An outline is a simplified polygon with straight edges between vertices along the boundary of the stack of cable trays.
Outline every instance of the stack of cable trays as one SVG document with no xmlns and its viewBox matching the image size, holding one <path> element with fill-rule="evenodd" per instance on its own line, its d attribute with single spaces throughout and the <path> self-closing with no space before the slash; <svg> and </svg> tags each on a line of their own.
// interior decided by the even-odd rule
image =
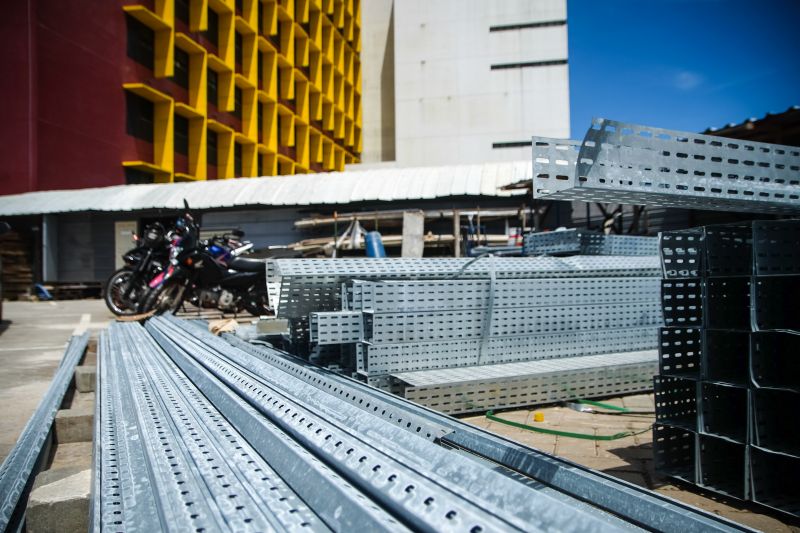
<svg viewBox="0 0 800 533">
<path fill-rule="evenodd" d="M 556 256 L 579 255 L 639 256 L 658 256 L 658 241 L 657 237 L 607 234 L 571 228 L 545 232 L 530 233 L 524 237 L 523 255 L 530 256 L 551 255 Z"/>
<path fill-rule="evenodd" d="M 448 259 L 279 259 L 268 262 L 268 276 L 278 315 L 288 319 L 296 353 L 304 350 L 311 360 L 446 413 L 465 413 L 491 409 L 628 393 L 651 389 L 651 377 L 657 372 L 657 329 L 663 324 L 659 299 L 661 270 L 657 256 L 647 257 L 564 257 Z"/>
<path fill-rule="evenodd" d="M 509 441 L 269 347 L 251 345 L 228 335 L 223 339 L 210 334 L 204 324 L 157 316 L 146 323 L 115 323 L 100 337 L 98 359 L 99 369 L 91 517 L 93 531 L 462 531 L 474 533 L 493 531 L 747 531 L 743 527 L 642 488 Z"/>
<path fill-rule="evenodd" d="M 800 401 L 800 318 L 797 307 L 800 296 L 800 220 L 784 220 L 708 226 L 697 229 L 664 233 L 661 240 L 664 270 L 663 299 L 665 327 L 660 331 L 660 375 L 655 378 L 657 423 L 654 427 L 654 448 L 656 467 L 663 473 L 732 497 L 752 501 L 800 517 L 800 438 L 796 407 Z"/>
</svg>

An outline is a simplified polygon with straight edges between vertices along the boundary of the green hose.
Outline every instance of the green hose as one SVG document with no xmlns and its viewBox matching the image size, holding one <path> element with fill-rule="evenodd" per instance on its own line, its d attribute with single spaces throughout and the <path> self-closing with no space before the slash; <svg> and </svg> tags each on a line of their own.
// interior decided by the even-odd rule
<svg viewBox="0 0 800 533">
<path fill-rule="evenodd" d="M 580 439 L 600 441 L 611 441 L 648 432 L 652 429 L 652 426 L 640 431 L 627 431 L 618 433 L 611 435 L 596 435 L 563 431 L 532 426 L 525 424 L 501 418 L 495 415 L 493 411 L 488 411 L 485 416 L 490 420 L 522 429 L 540 433 Z M 608 406 L 602 404 L 603 407 L 616 410 L 626 409 L 615 406 Z M 599 404 L 599 402 L 592 402 L 591 405 Z M 588 401 L 580 401 L 583 403 Z"/>
<path fill-rule="evenodd" d="M 595 401 L 589 400 L 577 399 L 577 403 L 588 405 L 604 409 L 626 413 L 632 412 L 627 408 L 613 405 Z"/>
</svg>

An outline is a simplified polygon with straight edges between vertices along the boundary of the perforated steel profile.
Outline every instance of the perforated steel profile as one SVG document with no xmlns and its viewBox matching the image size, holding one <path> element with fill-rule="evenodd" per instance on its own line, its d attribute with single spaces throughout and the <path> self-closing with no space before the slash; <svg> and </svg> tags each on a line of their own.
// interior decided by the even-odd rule
<svg viewBox="0 0 800 533">
<path fill-rule="evenodd" d="M 19 528 L 24 522 L 25 498 L 34 481 L 37 465 L 49 459 L 43 454 L 57 412 L 70 384 L 76 366 L 82 357 L 88 343 L 89 333 L 70 338 L 59 366 L 49 386 L 36 410 L 26 424 L 13 448 L 0 466 L 0 531 L 4 531 L 8 527 Z"/>
<path fill-rule="evenodd" d="M 413 343 L 381 344 L 360 344 L 356 346 L 359 359 L 363 364 L 357 369 L 367 376 L 377 376 L 399 372 L 409 372 L 426 369 L 440 369 L 571 357 L 609 353 L 609 349 L 615 352 L 637 351 L 651 349 L 657 343 L 657 328 L 653 327 L 605 330 L 601 329 L 589 331 L 530 336 L 491 338 L 484 344 L 479 339 Z"/>
<path fill-rule="evenodd" d="M 349 310 L 368 310 L 378 313 L 390 312 L 437 311 L 460 309 L 480 309 L 488 307 L 490 299 L 493 309 L 537 307 L 548 307 L 554 305 L 597 305 L 612 302 L 621 304 L 650 301 L 659 293 L 660 281 L 655 277 L 581 278 L 497 280 L 493 283 L 488 280 L 434 280 L 428 281 L 400 280 L 378 281 L 372 282 L 355 280 L 347 285 L 345 303 Z"/>
<path fill-rule="evenodd" d="M 405 397 L 412 401 L 448 414 L 456 414 L 527 405 L 545 404 L 576 398 L 590 398 L 632 393 L 650 389 L 652 377 L 657 371 L 657 354 L 654 350 L 619 354 L 608 354 L 579 357 L 441 370 L 395 373 L 393 377 L 405 383 Z"/>
<path fill-rule="evenodd" d="M 527 234 L 524 240 L 523 255 L 529 256 L 548 255 L 601 255 L 624 256 L 654 256 L 658 254 L 658 240 L 654 237 L 629 235 L 610 235 L 573 229 L 534 233 Z"/>
<path fill-rule="evenodd" d="M 163 353 L 139 324 L 114 324 L 101 342 L 101 356 L 100 426 L 102 434 L 97 465 L 101 468 L 98 491 L 94 495 L 96 513 L 94 531 L 123 530 L 143 526 L 162 531 L 179 525 L 193 529 L 248 531 L 282 529 L 289 531 L 327 529 L 322 522 L 195 386 Z"/>
<path fill-rule="evenodd" d="M 650 302 L 636 302 L 623 305 L 616 304 L 495 309 L 488 317 L 488 310 L 472 310 L 434 311 L 399 313 L 378 313 L 372 320 L 371 335 L 365 335 L 364 341 L 378 344 L 451 340 L 480 338 L 486 336 L 491 338 L 530 335 L 539 335 L 602 329 L 624 329 L 648 326 L 655 328 L 661 325 L 661 308 L 658 301 Z"/>
<path fill-rule="evenodd" d="M 533 198 L 555 200 L 577 200 L 713 210 L 727 210 L 768 213 L 800 213 L 800 148 L 738 140 L 644 126 L 603 119 L 595 119 L 582 142 L 558 140 L 538 137 L 533 137 Z"/>
</svg>

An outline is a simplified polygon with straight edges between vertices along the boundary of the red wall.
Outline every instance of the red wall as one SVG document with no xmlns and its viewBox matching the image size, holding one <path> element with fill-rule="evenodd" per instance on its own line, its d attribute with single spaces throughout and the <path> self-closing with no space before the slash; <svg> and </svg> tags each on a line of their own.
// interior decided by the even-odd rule
<svg viewBox="0 0 800 533">
<path fill-rule="evenodd" d="M 35 47 L 31 44 L 33 23 L 32 0 L 18 0 L 5 3 L 0 21 L 0 90 L 0 194 L 7 194 L 30 191 L 36 188 L 34 177 L 36 173 L 35 130 L 33 122 L 35 118 L 35 100 L 31 94 L 30 86 L 31 78 L 35 76 Z"/>
<path fill-rule="evenodd" d="M 0 71 L 8 74 L 0 84 L 0 116 L 7 117 L 0 124 L 0 194 L 53 189 L 69 189 L 124 184 L 121 149 L 126 140 L 121 67 L 126 58 L 124 15 L 119 1 L 71 0 L 16 0 L 6 3 L 0 22 Z"/>
</svg>

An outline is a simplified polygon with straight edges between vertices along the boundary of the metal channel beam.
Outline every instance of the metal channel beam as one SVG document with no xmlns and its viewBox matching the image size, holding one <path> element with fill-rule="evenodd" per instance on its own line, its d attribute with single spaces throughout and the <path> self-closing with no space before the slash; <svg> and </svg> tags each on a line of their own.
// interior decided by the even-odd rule
<svg viewBox="0 0 800 533">
<path fill-rule="evenodd" d="M 420 473 L 426 481 L 417 480 L 417 489 L 424 490 L 425 483 L 433 483 L 441 493 L 435 497 L 441 503 L 445 503 L 448 493 L 459 494 L 476 506 L 507 522 L 510 526 L 526 530 L 557 529 L 603 530 L 622 526 L 618 519 L 568 500 L 560 493 L 544 487 L 533 487 L 516 481 L 469 457 L 456 454 L 434 444 L 430 435 L 419 428 L 385 423 L 371 404 L 372 398 L 360 395 L 358 403 L 347 401 L 324 386 L 315 386 L 283 370 L 289 363 L 285 358 L 280 368 L 255 358 L 206 333 L 194 339 L 194 333 L 175 321 L 174 327 L 183 330 L 184 337 L 180 337 L 181 342 L 194 342 L 193 353 L 202 346 L 224 359 L 259 377 L 267 387 L 281 390 L 297 403 L 292 407 L 303 406 L 356 435 L 373 449 L 381 451 Z M 437 530 L 453 528 L 449 520 L 431 524 Z M 417 510 L 428 515 L 424 506 Z M 461 523 L 468 529 L 473 526 L 469 523 Z"/>
<path fill-rule="evenodd" d="M 100 509 L 100 529 L 134 529 L 149 522 L 157 530 L 168 530 L 190 526 L 194 529 L 252 531 L 277 530 L 326 529 L 321 521 L 232 427 L 185 376 L 169 360 L 139 324 L 112 326 L 112 349 L 103 363 L 114 372 L 103 395 L 127 411 L 128 421 L 110 419 L 107 425 L 110 432 L 122 430 L 134 433 L 127 439 L 103 439 L 101 484 Z M 137 457 L 117 453 L 119 445 L 138 448 Z M 125 478 L 119 483 L 120 470 Z"/>
<path fill-rule="evenodd" d="M 75 368 L 83 355 L 88 343 L 89 336 L 88 332 L 82 335 L 70 337 L 64 355 L 49 387 L 36 410 L 23 429 L 15 445 L 0 467 L 0 531 L 16 527 L 23 522 L 25 503 L 33 482 L 37 465 L 46 458 L 42 456 L 48 440 L 54 419 L 72 379 Z"/>
<path fill-rule="evenodd" d="M 299 381 L 291 386 L 292 394 L 281 391 L 280 383 L 293 378 L 240 352 L 243 359 L 236 360 L 235 350 L 225 343 L 225 353 L 216 352 L 194 338 L 194 332 L 180 336 L 180 329 L 160 321 L 150 321 L 154 328 L 168 333 L 171 339 L 179 338 L 182 347 L 190 347 L 191 355 L 212 373 L 230 384 L 262 413 L 361 490 L 394 514 L 404 523 L 416 529 L 444 531 L 510 529 L 542 530 L 573 523 L 598 531 L 614 530 L 622 525 L 612 516 L 576 512 L 555 499 L 541 495 L 536 505 L 530 505 L 528 518 L 524 520 L 515 514 L 520 498 L 512 495 L 526 489 L 524 485 L 514 485 L 509 478 L 498 474 L 495 482 L 487 483 L 490 494 L 477 501 L 475 494 L 466 495 L 462 487 L 479 486 L 479 480 L 492 475 L 490 470 L 483 472 L 458 468 L 459 461 L 446 452 L 424 438 L 382 423 L 368 412 L 336 399 L 313 387 L 303 388 Z M 246 373 L 238 366 L 246 361 L 266 375 L 255 378 L 250 367 Z M 500 499 L 498 489 L 502 489 L 506 504 Z M 378 438 L 384 431 L 393 438 Z M 413 467 L 408 464 L 412 459 L 421 464 Z M 278 372 L 277 382 L 268 374 Z"/>
<path fill-rule="evenodd" d="M 753 531 L 746 527 L 707 513 L 680 502 L 571 462 L 516 443 L 448 416 L 312 364 L 293 356 L 265 346 L 253 346 L 229 334 L 224 339 L 234 346 L 299 378 L 323 391 L 327 390 L 363 409 L 370 409 L 387 423 L 393 423 L 402 428 L 405 424 L 397 423 L 399 415 L 414 416 L 413 426 L 423 420 L 440 428 L 443 434 L 438 440 L 520 473 L 544 485 L 552 487 L 578 500 L 609 511 L 647 529 L 671 532 L 740 531 Z"/>
<path fill-rule="evenodd" d="M 713 210 L 728 210 L 765 213 L 800 213 L 800 148 L 661 129 L 603 119 L 595 119 L 582 142 L 533 137 L 533 194 L 536 199 L 559 200 L 577 200 Z"/>
</svg>

